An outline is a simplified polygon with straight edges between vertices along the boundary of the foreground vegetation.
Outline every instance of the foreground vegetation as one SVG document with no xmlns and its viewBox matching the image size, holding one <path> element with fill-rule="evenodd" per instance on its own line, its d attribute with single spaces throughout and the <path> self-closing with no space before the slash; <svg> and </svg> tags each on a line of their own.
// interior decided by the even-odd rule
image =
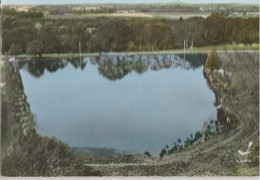
<svg viewBox="0 0 260 180">
<path fill-rule="evenodd" d="M 72 153 L 68 146 L 53 138 L 43 137 L 36 133 L 35 128 L 34 118 L 30 110 L 30 106 L 27 102 L 23 87 L 19 73 L 7 61 L 2 68 L 2 73 L 3 81 L 7 83 L 2 90 L 2 104 L 1 117 L 2 121 L 1 126 L 1 172 L 3 176 L 95 176 L 101 174 L 97 171 L 92 171 L 92 168 L 85 166 L 83 158 Z"/>
</svg>

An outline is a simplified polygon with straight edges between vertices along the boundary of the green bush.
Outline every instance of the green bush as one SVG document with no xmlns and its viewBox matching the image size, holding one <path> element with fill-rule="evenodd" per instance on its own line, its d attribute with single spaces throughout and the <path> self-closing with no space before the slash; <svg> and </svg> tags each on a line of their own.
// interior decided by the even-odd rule
<svg viewBox="0 0 260 180">
<path fill-rule="evenodd" d="M 151 156 L 150 152 L 146 151 L 144 154 L 149 157 L 151 157 Z"/>
<path fill-rule="evenodd" d="M 92 171 L 92 168 L 84 166 L 84 159 L 79 156 L 72 153 L 68 147 L 68 146 L 57 140 L 53 138 L 44 137 L 34 134 L 32 134 L 25 137 L 11 148 L 11 150 L 3 157 L 2 162 L 2 175 L 7 176 L 100 176 L 100 173 L 96 171 Z"/>
<path fill-rule="evenodd" d="M 217 118 L 221 123 L 222 124 L 223 124 L 225 129 L 228 130 L 226 129 L 231 129 L 237 127 L 237 126 L 239 122 L 236 116 L 232 113 L 223 108 L 219 108 L 218 110 L 217 108 Z M 232 121 L 228 123 L 227 121 L 227 117 L 229 117 L 231 120 Z"/>
<path fill-rule="evenodd" d="M 212 51 L 209 56 L 206 63 L 206 68 L 211 70 L 218 69 L 219 69 L 219 61 L 214 51 Z"/>
<path fill-rule="evenodd" d="M 166 155 L 167 152 L 165 148 L 163 149 L 162 149 L 159 155 L 160 159 L 161 158 Z"/>
</svg>

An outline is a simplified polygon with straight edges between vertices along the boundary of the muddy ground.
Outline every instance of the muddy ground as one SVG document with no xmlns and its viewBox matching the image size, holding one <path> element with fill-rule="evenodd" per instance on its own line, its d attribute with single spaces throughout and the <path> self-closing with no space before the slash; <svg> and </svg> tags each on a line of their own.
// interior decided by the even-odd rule
<svg viewBox="0 0 260 180">
<path fill-rule="evenodd" d="M 237 160 L 240 156 L 237 150 L 246 151 L 249 141 L 259 141 L 259 52 L 245 52 L 233 51 L 231 52 L 218 52 L 217 55 L 221 63 L 221 68 L 233 74 L 222 79 L 225 81 L 229 81 L 235 89 L 232 93 L 223 93 L 219 99 L 221 107 L 235 115 L 238 122 L 235 128 L 228 129 L 228 130 L 219 134 L 212 134 L 209 140 L 190 146 L 181 152 L 175 153 L 162 158 L 150 157 L 143 155 L 131 155 L 124 157 L 98 157 L 100 158 L 86 157 L 85 162 L 86 166 L 90 166 L 97 170 L 101 171 L 103 176 L 216 176 L 251 175 L 255 175 L 259 176 L 259 166 L 253 166 L 247 163 L 238 163 Z M 213 73 L 213 76 L 219 77 L 218 73 Z"/>
</svg>

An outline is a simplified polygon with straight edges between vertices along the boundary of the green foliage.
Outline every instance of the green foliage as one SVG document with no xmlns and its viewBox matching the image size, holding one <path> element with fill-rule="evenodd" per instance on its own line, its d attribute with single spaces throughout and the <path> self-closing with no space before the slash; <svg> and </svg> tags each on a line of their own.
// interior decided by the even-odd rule
<svg viewBox="0 0 260 180">
<path fill-rule="evenodd" d="M 169 24 L 163 21 L 149 21 L 149 22 L 141 20 L 136 20 L 138 21 L 133 21 L 129 23 L 132 33 L 132 40 L 134 44 L 135 48 L 135 50 L 158 50 L 173 49 L 174 47 L 174 34 Z"/>
<path fill-rule="evenodd" d="M 211 44 L 216 45 L 216 44 L 237 43 L 259 43 L 259 17 L 253 18 L 227 18 L 218 14 L 215 13 L 205 19 L 205 37 L 207 41 Z"/>
<path fill-rule="evenodd" d="M 11 13 L 4 13 L 2 17 L 3 29 L 3 53 L 13 54 L 24 54 L 26 53 L 40 56 L 44 53 L 76 53 L 80 51 L 83 52 L 116 51 L 139 50 L 153 50 L 174 49 L 174 35 L 171 27 L 168 23 L 161 20 L 144 21 L 136 19 L 123 20 L 119 18 L 114 19 L 101 17 L 94 20 L 90 19 L 78 19 L 74 20 L 70 19 L 60 19 L 58 20 L 44 19 L 39 16 L 38 18 L 32 18 L 18 17 L 20 14 L 12 9 Z M 35 12 L 30 12 L 29 15 Z"/>
<path fill-rule="evenodd" d="M 38 54 L 40 58 L 42 56 L 44 48 L 42 43 L 38 38 L 36 39 L 35 39 L 29 42 L 27 46 L 26 53 L 28 54 L 32 54 L 36 55 Z"/>
<path fill-rule="evenodd" d="M 217 14 L 213 14 L 205 20 L 200 17 L 196 17 L 181 21 L 177 20 L 145 19 L 132 19 L 108 18 L 100 17 L 93 19 L 49 19 L 43 18 L 43 12 L 48 9 L 44 6 L 38 6 L 27 12 L 19 12 L 4 7 L 1 19 L 2 21 L 2 50 L 4 54 L 23 54 L 27 53 L 41 56 L 44 53 L 72 53 L 83 52 L 115 51 L 170 50 L 176 48 L 183 48 L 183 43 L 185 39 L 186 48 L 196 46 L 200 46 L 231 43 L 259 43 L 259 26 L 259 18 L 250 18 L 246 19 L 238 18 L 225 18 Z M 69 11 L 67 7 L 55 7 L 57 13 Z M 48 11 L 54 11 L 49 8 Z M 79 46 L 81 43 L 81 49 Z"/>
<path fill-rule="evenodd" d="M 167 152 L 165 148 L 163 149 L 162 149 L 159 155 L 160 159 L 161 158 L 167 154 Z"/>
<path fill-rule="evenodd" d="M 238 125 L 238 121 L 236 116 L 232 113 L 223 108 L 219 108 L 218 110 L 217 108 L 217 118 L 220 122 L 221 124 L 225 125 L 224 128 L 229 129 L 234 128 Z M 227 118 L 228 116 L 231 120 L 231 122 L 227 122 Z"/>
<path fill-rule="evenodd" d="M 196 131 L 195 138 L 194 137 L 195 141 L 199 140 L 201 137 L 202 139 L 203 133 L 199 131 L 197 133 Z"/>
<path fill-rule="evenodd" d="M 127 48 L 127 42 L 129 38 L 130 33 L 130 29 L 128 25 L 122 20 L 113 19 L 109 19 L 99 24 L 94 34 L 90 39 L 91 43 L 95 43 L 95 46 L 99 48 L 95 49 L 91 49 L 94 51 L 119 51 L 126 50 Z"/>
<path fill-rule="evenodd" d="M 259 167 L 259 142 L 254 142 L 250 149 L 251 153 L 248 155 L 248 159 L 251 160 L 252 163 L 258 165 Z"/>
<path fill-rule="evenodd" d="M 143 153 L 147 156 L 150 157 L 151 157 L 151 156 L 150 152 L 147 151 Z"/>
<path fill-rule="evenodd" d="M 169 154 L 171 154 L 177 151 L 178 149 L 178 147 L 176 143 L 174 143 L 174 146 L 169 150 Z"/>
<path fill-rule="evenodd" d="M 68 146 L 57 140 L 53 138 L 41 137 L 35 134 L 33 134 L 25 137 L 12 147 L 11 151 L 2 159 L 2 174 L 5 176 L 83 176 L 100 175 L 99 173 L 91 170 L 91 168 L 84 166 L 84 160 L 79 157 L 75 155 L 69 150 Z"/>
<path fill-rule="evenodd" d="M 246 176 L 250 177 L 255 176 L 259 176 L 259 166 L 252 165 L 251 163 L 237 163 L 235 167 L 235 168 L 234 176 L 241 176 L 246 177 Z"/>
<path fill-rule="evenodd" d="M 211 70 L 218 69 L 219 69 L 219 62 L 218 58 L 215 53 L 216 52 L 212 51 L 209 56 L 206 62 L 206 68 Z"/>
<path fill-rule="evenodd" d="M 205 22 L 204 18 L 200 17 L 192 17 L 194 18 L 184 19 L 181 21 L 175 20 L 169 21 L 168 19 L 167 23 L 170 24 L 174 34 L 174 47 L 178 49 L 183 49 L 184 45 L 184 39 L 185 41 L 186 48 L 190 48 L 204 46 L 208 45 L 208 44 L 205 39 Z"/>
</svg>

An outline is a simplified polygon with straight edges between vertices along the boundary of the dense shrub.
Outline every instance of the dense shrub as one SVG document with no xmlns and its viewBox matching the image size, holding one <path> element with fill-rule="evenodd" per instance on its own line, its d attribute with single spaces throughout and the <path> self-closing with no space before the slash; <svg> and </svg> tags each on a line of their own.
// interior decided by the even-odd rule
<svg viewBox="0 0 260 180">
<path fill-rule="evenodd" d="M 223 127 L 230 129 L 234 128 L 238 125 L 238 121 L 236 116 L 232 113 L 226 110 L 227 109 L 220 108 L 218 109 L 217 110 L 217 118 L 220 122 L 221 124 L 226 125 Z M 231 122 L 227 122 L 227 118 L 230 118 Z"/>
<path fill-rule="evenodd" d="M 146 151 L 144 154 L 149 157 L 151 157 L 151 156 L 150 152 Z"/>
<path fill-rule="evenodd" d="M 89 167 L 84 166 L 83 158 L 79 156 L 72 153 L 68 147 L 68 146 L 57 140 L 53 138 L 43 137 L 36 134 L 31 134 L 21 139 L 17 144 L 13 145 L 10 151 L 3 157 L 2 162 L 2 175 L 7 176 L 96 176 L 101 174 L 94 171 Z"/>
<path fill-rule="evenodd" d="M 167 154 L 167 150 L 165 148 L 163 149 L 162 149 L 159 155 L 160 159 L 161 158 Z"/>
<path fill-rule="evenodd" d="M 209 56 L 206 62 L 206 68 L 211 70 L 218 69 L 219 69 L 219 62 L 218 58 L 215 53 L 216 52 L 212 51 Z"/>
</svg>

